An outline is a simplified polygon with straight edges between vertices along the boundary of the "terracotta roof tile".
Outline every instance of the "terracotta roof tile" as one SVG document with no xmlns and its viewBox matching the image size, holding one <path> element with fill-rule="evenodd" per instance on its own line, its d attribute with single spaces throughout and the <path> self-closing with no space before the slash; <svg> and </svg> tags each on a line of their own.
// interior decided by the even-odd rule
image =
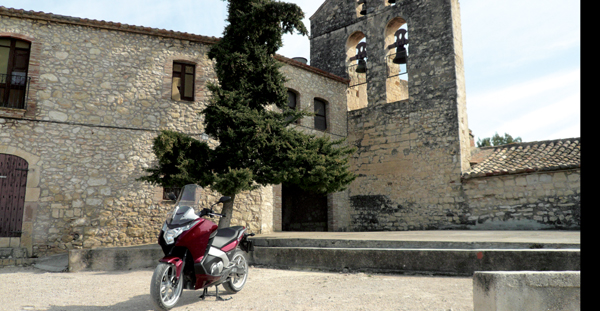
<svg viewBox="0 0 600 311">
<path fill-rule="evenodd" d="M 466 179 L 470 178 L 508 174 L 513 174 L 576 168 L 580 168 L 580 137 L 573 138 L 511 144 L 492 147 L 485 147 L 481 148 L 485 153 L 489 153 L 489 156 L 479 163 L 475 165 L 468 171 L 464 173 L 462 177 Z"/>
</svg>

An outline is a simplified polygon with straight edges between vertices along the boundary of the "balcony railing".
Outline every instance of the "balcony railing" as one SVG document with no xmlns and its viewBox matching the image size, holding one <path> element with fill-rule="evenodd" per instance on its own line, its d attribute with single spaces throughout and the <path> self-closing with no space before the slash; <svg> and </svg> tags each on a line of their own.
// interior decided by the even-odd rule
<svg viewBox="0 0 600 311">
<path fill-rule="evenodd" d="M 27 100 L 29 87 L 31 78 L 24 75 L 16 74 L 9 75 L 7 74 L 0 74 L 0 107 L 9 108 L 22 109 L 26 109 Z"/>
</svg>

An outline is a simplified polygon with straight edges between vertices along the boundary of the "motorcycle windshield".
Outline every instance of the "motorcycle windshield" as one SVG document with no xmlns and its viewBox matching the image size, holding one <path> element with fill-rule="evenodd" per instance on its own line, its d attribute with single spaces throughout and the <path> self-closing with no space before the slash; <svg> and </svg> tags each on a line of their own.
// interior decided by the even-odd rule
<svg viewBox="0 0 600 311">
<path fill-rule="evenodd" d="M 198 206 L 198 204 L 203 194 L 203 188 L 199 186 L 194 184 L 190 184 L 183 187 L 177 200 L 174 208 L 167 216 L 167 224 L 171 226 L 175 226 L 184 225 L 200 217 L 195 214 L 195 210 Z"/>
</svg>

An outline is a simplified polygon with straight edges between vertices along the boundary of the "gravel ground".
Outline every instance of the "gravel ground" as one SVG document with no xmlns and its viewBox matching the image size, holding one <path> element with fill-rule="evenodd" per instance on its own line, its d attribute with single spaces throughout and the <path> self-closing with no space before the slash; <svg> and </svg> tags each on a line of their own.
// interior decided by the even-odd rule
<svg viewBox="0 0 600 311">
<path fill-rule="evenodd" d="M 202 291 L 185 290 L 174 311 L 193 310 L 377 310 L 427 310 L 444 311 L 473 310 L 472 277 L 417 276 L 359 273 L 337 273 L 282 270 L 250 267 L 249 278 L 243 290 L 235 295 L 226 294 L 220 287 L 223 297 L 234 297 L 228 301 L 216 301 L 214 296 L 202 301 L 197 298 Z M 67 311 L 97 311 L 116 310 L 139 311 L 154 310 L 150 300 L 149 287 L 153 271 L 148 269 L 123 272 L 97 272 L 57 273 L 47 272 L 31 267 L 0 267 L 0 309 L 8 311 L 34 310 Z M 208 292 L 214 294 L 214 286 Z"/>
</svg>

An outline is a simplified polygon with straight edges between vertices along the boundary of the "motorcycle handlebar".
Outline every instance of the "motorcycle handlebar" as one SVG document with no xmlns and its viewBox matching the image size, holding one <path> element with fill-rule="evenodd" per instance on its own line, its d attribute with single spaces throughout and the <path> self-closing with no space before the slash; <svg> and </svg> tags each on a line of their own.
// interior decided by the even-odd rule
<svg viewBox="0 0 600 311">
<path fill-rule="evenodd" d="M 214 213 L 210 212 L 212 213 L 209 213 L 209 215 L 221 217 L 226 217 L 226 215 L 224 214 Z"/>
<path fill-rule="evenodd" d="M 201 211 L 199 216 L 201 217 L 206 215 L 211 216 L 226 217 L 226 215 L 224 214 L 216 213 L 211 210 L 213 209 L 208 209 L 206 208 Z"/>
</svg>

